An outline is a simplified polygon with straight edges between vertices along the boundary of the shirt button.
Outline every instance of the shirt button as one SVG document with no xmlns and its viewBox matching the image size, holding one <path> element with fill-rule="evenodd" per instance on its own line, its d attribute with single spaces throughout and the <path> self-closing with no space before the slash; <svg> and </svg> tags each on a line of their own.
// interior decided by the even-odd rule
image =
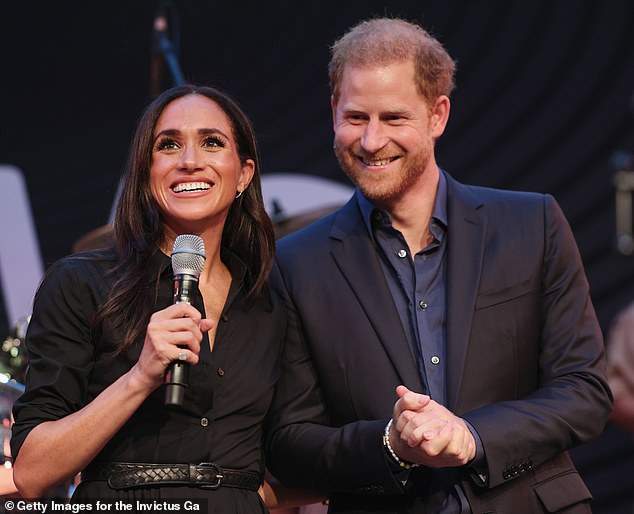
<svg viewBox="0 0 634 514">
<path fill-rule="evenodd" d="M 223 368 L 218 368 L 217 371 L 218 376 L 223 377 L 225 374 L 225 372 Z"/>
<path fill-rule="evenodd" d="M 397 255 L 401 258 L 405 258 L 407 255 L 407 254 L 406 250 L 402 249 L 398 251 Z"/>
<path fill-rule="evenodd" d="M 422 310 L 426 310 L 428 307 L 428 303 L 426 301 L 422 300 L 419 302 L 419 306 Z"/>
<path fill-rule="evenodd" d="M 228 320 L 228 315 L 226 314 L 222 314 L 221 319 L 223 322 L 227 322 Z"/>
<path fill-rule="evenodd" d="M 209 423 L 209 422 L 208 418 L 204 417 L 202 419 L 201 417 L 200 423 L 202 427 L 207 427 Z"/>
<path fill-rule="evenodd" d="M 441 359 L 437 356 L 435 355 L 431 357 L 431 363 L 435 365 L 439 364 L 440 360 Z"/>
</svg>

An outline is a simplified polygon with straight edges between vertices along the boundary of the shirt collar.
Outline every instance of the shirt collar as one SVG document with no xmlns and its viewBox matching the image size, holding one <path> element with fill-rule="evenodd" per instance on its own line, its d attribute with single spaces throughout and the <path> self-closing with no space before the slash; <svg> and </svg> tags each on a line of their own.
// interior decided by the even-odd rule
<svg viewBox="0 0 634 514">
<path fill-rule="evenodd" d="M 447 215 L 447 181 L 443 171 L 439 169 L 439 181 L 434 206 L 432 213 L 431 219 L 439 223 L 441 226 L 446 228 L 448 226 Z M 373 237 L 373 218 L 378 214 L 384 216 L 387 223 L 391 224 L 391 217 L 387 212 L 377 207 L 369 200 L 365 197 L 361 191 L 357 188 L 355 194 L 365 225 L 371 237 Z"/>
</svg>

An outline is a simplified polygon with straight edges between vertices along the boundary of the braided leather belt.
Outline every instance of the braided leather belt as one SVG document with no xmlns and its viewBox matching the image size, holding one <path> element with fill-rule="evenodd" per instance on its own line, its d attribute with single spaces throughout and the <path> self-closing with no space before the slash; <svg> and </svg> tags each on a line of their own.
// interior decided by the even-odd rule
<svg viewBox="0 0 634 514">
<path fill-rule="evenodd" d="M 110 487 L 114 489 L 124 489 L 138 487 L 160 485 L 185 485 L 194 486 L 206 489 L 216 489 L 220 487 L 231 487 L 257 491 L 263 479 L 259 473 L 222 468 L 213 463 L 187 464 L 159 464 L 116 462 L 93 463 L 81 473 L 81 481 L 107 481 Z"/>
</svg>

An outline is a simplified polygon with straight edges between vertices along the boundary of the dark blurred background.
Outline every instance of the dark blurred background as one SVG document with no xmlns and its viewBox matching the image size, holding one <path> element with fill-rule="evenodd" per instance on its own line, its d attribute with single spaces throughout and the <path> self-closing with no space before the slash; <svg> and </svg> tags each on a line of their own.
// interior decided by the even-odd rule
<svg viewBox="0 0 634 514">
<path fill-rule="evenodd" d="M 347 183 L 333 156 L 327 68 L 329 45 L 349 27 L 367 16 L 391 15 L 419 21 L 443 42 L 459 65 L 449 127 L 437 146 L 438 162 L 459 180 L 489 186 L 553 193 L 568 217 L 582 253 L 600 323 L 605 331 L 616 313 L 634 299 L 634 257 L 618 252 L 615 243 L 615 173 L 625 165 L 634 148 L 634 2 L 630 0 L 469 0 L 266 2 L 190 0 L 163 2 L 156 0 L 92 2 L 69 0 L 56 2 L 3 2 L 0 12 L 0 163 L 17 166 L 24 175 L 44 267 L 67 253 L 80 237 L 107 223 L 136 119 L 157 90 L 171 85 L 171 73 L 155 43 L 153 23 L 159 11 L 166 15 L 169 37 L 185 80 L 215 85 L 232 93 L 253 119 L 260 144 L 264 173 L 299 173 Z M 595 497 L 595 513 L 632 513 L 634 470 L 631 434 L 609 424 L 602 438 L 574 451 L 574 456 Z M 0 308 L 0 338 L 10 330 L 10 322 Z"/>
</svg>

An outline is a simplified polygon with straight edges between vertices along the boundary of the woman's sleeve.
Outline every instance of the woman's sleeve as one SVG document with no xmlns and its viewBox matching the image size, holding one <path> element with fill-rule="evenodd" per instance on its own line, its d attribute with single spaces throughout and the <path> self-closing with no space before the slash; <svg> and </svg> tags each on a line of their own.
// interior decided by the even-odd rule
<svg viewBox="0 0 634 514">
<path fill-rule="evenodd" d="M 95 294 L 87 268 L 79 259 L 70 257 L 53 264 L 43 280 L 35 296 L 33 311 L 25 339 L 28 361 L 25 383 L 25 392 L 15 402 L 13 408 L 14 424 L 12 428 L 11 451 L 14 459 L 27 436 L 34 427 L 43 422 L 59 419 L 81 408 L 87 402 L 88 382 L 94 363 L 94 347 L 91 337 L 91 319 L 95 309 Z"/>
</svg>

